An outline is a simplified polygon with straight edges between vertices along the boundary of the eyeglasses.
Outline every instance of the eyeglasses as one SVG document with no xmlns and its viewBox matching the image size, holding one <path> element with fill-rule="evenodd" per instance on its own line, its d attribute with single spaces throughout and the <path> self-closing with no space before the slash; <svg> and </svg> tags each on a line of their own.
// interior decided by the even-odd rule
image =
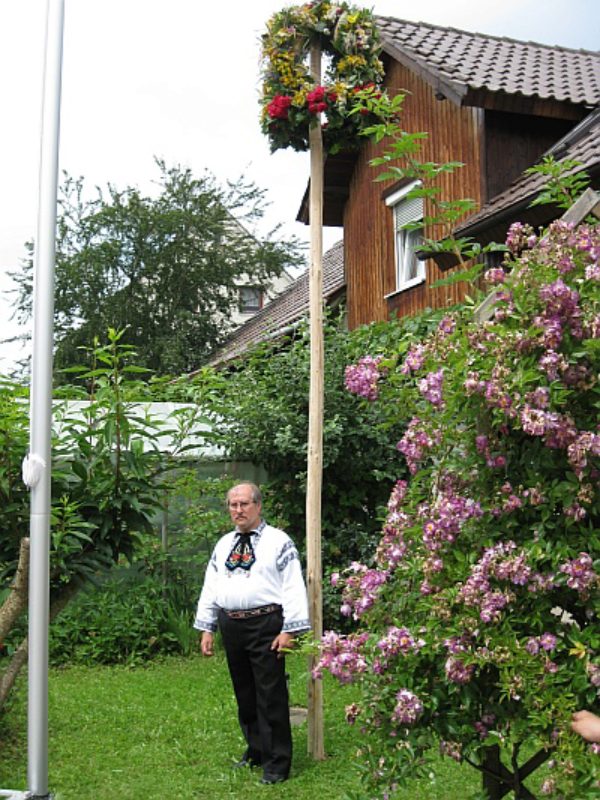
<svg viewBox="0 0 600 800">
<path fill-rule="evenodd" d="M 247 502 L 246 500 L 241 502 L 229 502 L 228 507 L 235 510 L 236 509 L 245 510 L 249 506 L 255 502 L 253 501 Z"/>
</svg>

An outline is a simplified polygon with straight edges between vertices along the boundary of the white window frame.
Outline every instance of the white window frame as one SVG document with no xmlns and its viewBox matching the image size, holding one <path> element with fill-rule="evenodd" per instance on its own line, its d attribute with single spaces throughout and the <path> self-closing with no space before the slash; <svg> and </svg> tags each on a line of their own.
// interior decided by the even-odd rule
<svg viewBox="0 0 600 800">
<path fill-rule="evenodd" d="M 421 181 L 414 181 L 390 195 L 385 201 L 387 206 L 391 208 L 393 214 L 394 234 L 394 245 L 396 276 L 396 289 L 392 294 L 406 290 L 425 281 L 425 262 L 418 259 L 415 254 L 415 246 L 422 242 L 422 229 L 407 230 L 404 226 L 408 223 L 415 222 L 422 220 L 424 215 L 424 202 L 422 197 L 410 198 L 406 196 L 414 189 L 421 186 Z"/>
</svg>

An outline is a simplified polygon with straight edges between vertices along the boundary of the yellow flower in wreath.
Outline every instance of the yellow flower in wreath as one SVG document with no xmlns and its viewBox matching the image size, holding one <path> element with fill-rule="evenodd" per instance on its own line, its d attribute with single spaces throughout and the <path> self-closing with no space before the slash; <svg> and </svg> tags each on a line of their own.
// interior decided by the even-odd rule
<svg viewBox="0 0 600 800">
<path fill-rule="evenodd" d="M 379 35 L 371 12 L 345 3 L 316 2 L 283 9 L 267 22 L 267 31 L 262 38 L 262 60 L 263 90 L 261 102 L 261 124 L 270 141 L 272 150 L 289 147 L 298 150 L 307 150 L 309 125 L 322 123 L 325 148 L 330 152 L 357 148 L 360 131 L 374 122 L 373 115 L 352 113 L 357 95 L 365 87 L 380 87 L 383 77 L 383 65 L 379 57 L 380 49 Z M 327 68 L 321 84 L 317 86 L 308 69 L 309 49 L 317 41 L 326 56 Z"/>
</svg>

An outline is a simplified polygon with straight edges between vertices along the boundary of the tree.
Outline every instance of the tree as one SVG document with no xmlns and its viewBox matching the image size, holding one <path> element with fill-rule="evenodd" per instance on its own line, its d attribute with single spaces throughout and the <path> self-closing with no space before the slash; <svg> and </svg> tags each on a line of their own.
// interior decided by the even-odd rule
<svg viewBox="0 0 600 800">
<path fill-rule="evenodd" d="M 264 288 L 271 277 L 302 262 L 297 240 L 277 241 L 273 232 L 261 240 L 244 228 L 261 218 L 265 209 L 264 192 L 242 178 L 223 189 L 208 172 L 196 178 L 189 169 L 178 166 L 168 168 L 163 161 L 156 161 L 160 172 L 157 195 L 150 197 L 131 186 L 121 190 L 109 184 L 105 193 L 100 188 L 92 199 L 84 199 L 84 180 L 65 176 L 59 200 L 55 306 L 56 370 L 80 363 L 79 348 L 91 346 L 94 339 L 110 327 L 126 331 L 123 342 L 135 346 L 140 364 L 160 374 L 177 374 L 197 368 L 231 329 L 230 316 L 239 300 L 240 281 Z M 32 243 L 22 271 L 12 276 L 18 286 L 17 315 L 22 323 L 32 314 Z"/>
</svg>

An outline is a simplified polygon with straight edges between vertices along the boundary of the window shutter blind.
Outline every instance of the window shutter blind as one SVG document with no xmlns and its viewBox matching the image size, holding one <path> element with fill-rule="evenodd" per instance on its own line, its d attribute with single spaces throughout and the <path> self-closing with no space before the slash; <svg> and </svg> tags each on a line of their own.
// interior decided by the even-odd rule
<svg viewBox="0 0 600 800">
<path fill-rule="evenodd" d="M 424 211 L 423 200 L 422 196 L 402 201 L 398 203 L 394 206 L 394 217 L 395 229 L 399 230 L 407 223 L 417 221 L 422 219 Z"/>
</svg>

